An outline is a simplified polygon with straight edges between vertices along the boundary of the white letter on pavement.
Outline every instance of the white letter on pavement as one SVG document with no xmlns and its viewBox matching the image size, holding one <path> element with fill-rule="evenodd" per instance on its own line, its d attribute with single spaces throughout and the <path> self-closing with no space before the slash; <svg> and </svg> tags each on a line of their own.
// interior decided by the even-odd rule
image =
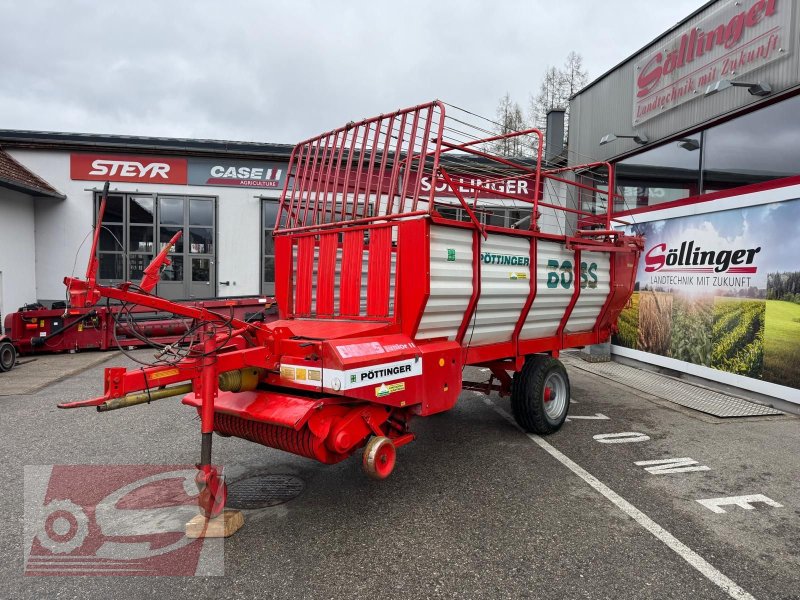
<svg viewBox="0 0 800 600">
<path fill-rule="evenodd" d="M 730 505 L 738 506 L 746 510 L 752 510 L 755 508 L 750 504 L 756 502 L 761 502 L 774 507 L 782 507 L 781 504 L 761 494 L 739 496 L 713 498 L 698 500 L 696 501 L 706 507 L 713 512 L 718 513 L 727 513 L 724 509 L 720 508 L 721 506 Z"/>
<path fill-rule="evenodd" d="M 677 458 L 658 460 L 637 461 L 634 464 L 638 466 L 652 465 L 645 468 L 645 470 L 653 474 L 661 474 L 678 473 L 696 471 L 705 471 L 710 470 L 709 466 L 701 465 L 696 461 L 687 457 L 685 458 Z"/>
<path fill-rule="evenodd" d="M 622 432 L 620 433 L 614 433 L 598 434 L 592 437 L 593 439 L 601 443 L 626 443 L 647 441 L 651 438 L 644 434 L 637 432 Z"/>
<path fill-rule="evenodd" d="M 566 420 L 568 421 L 573 419 L 592 420 L 610 420 L 610 418 L 606 416 L 601 413 L 597 413 L 594 415 L 584 416 L 570 415 Z"/>
</svg>

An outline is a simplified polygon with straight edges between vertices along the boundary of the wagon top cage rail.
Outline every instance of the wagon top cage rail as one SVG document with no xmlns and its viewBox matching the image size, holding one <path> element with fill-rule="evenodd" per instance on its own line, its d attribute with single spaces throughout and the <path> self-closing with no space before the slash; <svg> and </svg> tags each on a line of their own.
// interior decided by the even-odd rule
<svg viewBox="0 0 800 600">
<path fill-rule="evenodd" d="M 612 218 L 608 190 L 614 190 L 614 168 L 609 162 L 592 162 L 572 166 L 549 168 L 543 164 L 544 135 L 537 128 L 511 131 L 473 113 L 438 100 L 349 124 L 299 143 L 293 150 L 275 228 L 276 235 L 317 231 L 332 228 L 431 215 L 438 219 L 466 221 L 486 235 L 486 228 L 525 230 L 586 239 L 617 236 L 611 222 L 627 223 Z"/>
</svg>

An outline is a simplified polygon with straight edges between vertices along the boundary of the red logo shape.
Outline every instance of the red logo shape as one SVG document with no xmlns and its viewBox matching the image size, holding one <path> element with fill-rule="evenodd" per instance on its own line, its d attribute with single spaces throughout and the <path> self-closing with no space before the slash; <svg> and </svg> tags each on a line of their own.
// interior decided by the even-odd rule
<svg viewBox="0 0 800 600">
<path fill-rule="evenodd" d="M 222 575 L 224 568 L 222 539 L 190 539 L 185 536 L 185 524 L 198 514 L 197 503 L 196 468 L 192 465 L 69 465 L 48 467 L 25 467 L 25 525 L 26 537 L 25 576 L 57 575 L 154 576 Z"/>
</svg>

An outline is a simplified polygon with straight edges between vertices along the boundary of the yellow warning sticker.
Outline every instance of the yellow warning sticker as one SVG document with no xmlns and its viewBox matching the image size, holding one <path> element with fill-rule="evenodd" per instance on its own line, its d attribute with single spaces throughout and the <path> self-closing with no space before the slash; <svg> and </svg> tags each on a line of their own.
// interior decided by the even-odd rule
<svg viewBox="0 0 800 600">
<path fill-rule="evenodd" d="M 321 387 L 322 373 L 321 369 L 313 367 L 307 367 L 295 365 L 281 365 L 280 372 L 281 377 L 295 382 L 299 384 L 310 385 L 317 387 Z"/>
<path fill-rule="evenodd" d="M 176 368 L 172 368 L 174 369 L 169 369 L 153 373 L 148 376 L 148 380 L 156 380 L 174 376 L 179 374 L 180 370 Z"/>
<path fill-rule="evenodd" d="M 509 279 L 514 280 L 522 279 L 525 280 L 528 278 L 528 274 L 524 272 L 512 272 L 510 273 L 509 274 Z"/>
</svg>

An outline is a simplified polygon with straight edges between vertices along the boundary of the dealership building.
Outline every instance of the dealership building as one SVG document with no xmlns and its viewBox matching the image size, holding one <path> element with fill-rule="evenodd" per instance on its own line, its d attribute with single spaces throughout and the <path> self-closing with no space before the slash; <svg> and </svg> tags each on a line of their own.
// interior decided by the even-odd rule
<svg viewBox="0 0 800 600">
<path fill-rule="evenodd" d="M 0 130 L 0 224 L 4 249 L 0 254 L 0 312 L 12 312 L 25 303 L 61 301 L 65 299 L 64 275 L 83 275 L 89 256 L 92 230 L 105 180 L 112 182 L 99 243 L 99 278 L 106 284 L 140 280 L 143 268 L 179 229 L 184 233 L 171 254 L 172 264 L 164 270 L 156 292 L 163 297 L 179 299 L 258 295 L 273 293 L 274 267 L 271 231 L 275 223 L 279 196 L 285 181 L 292 146 L 288 145 Z"/>
<path fill-rule="evenodd" d="M 577 93 L 570 101 L 568 160 L 571 165 L 604 160 L 614 165 L 615 181 L 609 182 L 606 168 L 582 173 L 596 188 L 614 192 L 581 197 L 582 209 L 604 212 L 610 201 L 619 225 L 646 235 L 632 306 L 624 312 L 610 350 L 615 356 L 719 382 L 745 391 L 800 404 L 800 138 L 800 6 L 791 0 L 711 1 Z M 45 303 L 64 300 L 63 276 L 85 269 L 103 181 L 112 182 L 98 253 L 100 281 L 108 285 L 141 278 L 143 268 L 179 229 L 183 234 L 155 292 L 167 298 L 206 298 L 271 294 L 275 288 L 272 231 L 292 149 L 290 145 L 0 130 L 0 314 L 34 301 Z M 506 225 L 514 220 L 513 211 L 499 216 Z"/>
<path fill-rule="evenodd" d="M 800 404 L 800 61 L 800 6 L 791 0 L 711 1 L 577 93 L 570 102 L 569 160 L 573 165 L 593 160 L 610 161 L 615 167 L 613 211 L 627 228 L 645 234 L 645 252 L 640 263 L 636 293 L 610 349 L 612 354 Z M 601 196 L 584 202 L 605 207 L 609 199 Z"/>
</svg>

